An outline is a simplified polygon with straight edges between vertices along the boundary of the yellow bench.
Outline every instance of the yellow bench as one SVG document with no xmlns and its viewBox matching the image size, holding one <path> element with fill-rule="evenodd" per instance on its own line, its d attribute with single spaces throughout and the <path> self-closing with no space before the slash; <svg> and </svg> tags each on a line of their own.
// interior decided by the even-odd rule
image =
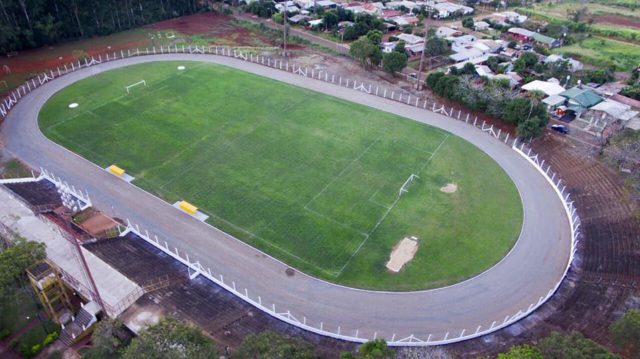
<svg viewBox="0 0 640 359">
<path fill-rule="evenodd" d="M 191 204 L 185 201 L 181 201 L 179 204 L 179 208 L 188 213 L 192 215 L 194 215 L 197 213 L 198 209 L 198 208 Z"/>
<path fill-rule="evenodd" d="M 125 173 L 125 170 L 115 165 L 110 165 L 112 166 L 109 166 L 108 170 L 113 174 L 120 177 Z"/>
</svg>

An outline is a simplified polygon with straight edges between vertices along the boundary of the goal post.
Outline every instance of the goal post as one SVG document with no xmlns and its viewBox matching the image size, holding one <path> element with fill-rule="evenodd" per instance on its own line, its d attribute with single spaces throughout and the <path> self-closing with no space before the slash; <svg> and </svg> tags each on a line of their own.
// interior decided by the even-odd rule
<svg viewBox="0 0 640 359">
<path fill-rule="evenodd" d="M 403 193 L 408 192 L 408 187 L 416 180 L 420 178 L 417 175 L 413 174 L 411 174 L 403 184 L 400 189 L 398 195 L 399 196 L 401 196 Z"/>
<path fill-rule="evenodd" d="M 135 83 L 129 85 L 125 87 L 127 94 L 130 94 L 130 89 L 137 86 L 142 86 L 146 87 L 146 81 L 144 80 L 142 80 Z"/>
</svg>

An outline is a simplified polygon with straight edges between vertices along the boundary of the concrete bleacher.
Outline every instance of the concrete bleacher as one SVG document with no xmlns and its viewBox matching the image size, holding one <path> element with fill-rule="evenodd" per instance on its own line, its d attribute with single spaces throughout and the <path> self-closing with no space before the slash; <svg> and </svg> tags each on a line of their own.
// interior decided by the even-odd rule
<svg viewBox="0 0 640 359">
<path fill-rule="evenodd" d="M 180 278 L 184 280 L 174 280 L 169 286 L 147 293 L 120 316 L 123 321 L 134 332 L 141 330 L 140 318 L 149 323 L 157 322 L 162 315 L 171 315 L 191 322 L 199 326 L 222 346 L 237 347 L 245 336 L 268 330 L 303 338 L 317 344 L 325 357 L 337 357 L 341 351 L 354 349 L 354 344 L 317 335 L 287 324 L 264 313 L 201 276 L 189 281 L 186 267 L 133 233 L 129 233 L 125 237 L 104 240 L 84 245 L 87 249 L 135 282 L 143 286 L 153 279 L 167 275 L 171 278 Z"/>
<path fill-rule="evenodd" d="M 61 206 L 62 202 L 60 196 L 57 191 L 55 184 L 45 179 L 35 182 L 13 183 L 8 183 L 3 185 L 19 196 L 26 202 L 35 207 L 43 207 L 52 209 Z"/>
<path fill-rule="evenodd" d="M 74 240 L 67 232 L 61 231 L 59 226 L 45 217 L 37 215 L 11 192 L 0 186 L 0 222 L 14 232 L 29 240 L 40 242 L 45 244 L 48 259 L 58 267 L 65 281 L 87 300 L 92 296 L 92 286 L 83 268 L 81 259 L 73 242 Z M 103 302 L 111 308 L 109 315 L 116 315 L 127 308 L 122 303 L 135 301 L 142 293 L 142 288 L 102 260 L 84 248 L 80 248 L 90 270 Z"/>
</svg>

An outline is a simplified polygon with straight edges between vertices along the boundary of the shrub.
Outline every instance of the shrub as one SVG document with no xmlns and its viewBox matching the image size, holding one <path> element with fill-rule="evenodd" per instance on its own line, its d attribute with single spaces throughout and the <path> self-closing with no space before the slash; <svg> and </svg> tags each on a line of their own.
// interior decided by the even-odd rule
<svg viewBox="0 0 640 359">
<path fill-rule="evenodd" d="M 46 336 L 43 342 L 43 346 L 47 346 L 51 344 L 56 341 L 59 336 L 59 332 L 55 331 Z"/>
</svg>

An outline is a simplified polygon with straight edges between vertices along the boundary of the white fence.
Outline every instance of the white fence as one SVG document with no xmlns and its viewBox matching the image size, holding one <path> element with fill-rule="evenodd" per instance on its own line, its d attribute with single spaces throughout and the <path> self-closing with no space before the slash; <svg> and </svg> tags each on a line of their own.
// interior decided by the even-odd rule
<svg viewBox="0 0 640 359">
<path fill-rule="evenodd" d="M 576 251 L 579 235 L 580 220 L 570 196 L 562 182 L 545 162 L 514 138 L 510 140 L 510 134 L 479 121 L 477 117 L 453 108 L 424 99 L 402 90 L 391 89 L 374 84 L 351 79 L 320 70 L 301 66 L 282 59 L 258 55 L 243 49 L 213 46 L 205 47 L 187 47 L 169 46 L 112 52 L 69 64 L 44 72 L 16 89 L 0 102 L 0 117 L 6 117 L 7 113 L 23 96 L 56 77 L 87 67 L 105 62 L 136 56 L 173 53 L 206 54 L 231 57 L 351 89 L 444 115 L 453 119 L 465 122 L 483 132 L 494 137 L 522 156 L 544 176 L 557 193 L 564 206 L 571 229 L 571 255 L 561 280 L 537 300 L 526 307 L 520 308 L 512 314 L 471 328 L 459 329 L 442 334 L 412 335 L 400 337 L 395 335 L 383 338 L 392 346 L 419 346 L 448 344 L 482 336 L 508 326 L 529 315 L 544 303 L 556 292 L 569 270 Z M 187 253 L 181 252 L 176 248 L 171 249 L 166 241 L 162 244 L 157 236 L 152 237 L 146 230 L 143 234 L 137 225 L 129 224 L 123 235 L 130 231 L 187 266 L 192 278 L 202 275 L 257 308 L 285 322 L 318 334 L 348 341 L 363 342 L 377 338 L 377 332 L 367 336 L 361 334 L 360 329 L 345 331 L 340 325 L 326 325 L 322 322 L 313 322 L 306 317 L 277 306 L 256 293 L 250 292 L 248 288 L 238 286 L 234 280 L 205 268 L 197 261 L 192 261 Z"/>
</svg>

